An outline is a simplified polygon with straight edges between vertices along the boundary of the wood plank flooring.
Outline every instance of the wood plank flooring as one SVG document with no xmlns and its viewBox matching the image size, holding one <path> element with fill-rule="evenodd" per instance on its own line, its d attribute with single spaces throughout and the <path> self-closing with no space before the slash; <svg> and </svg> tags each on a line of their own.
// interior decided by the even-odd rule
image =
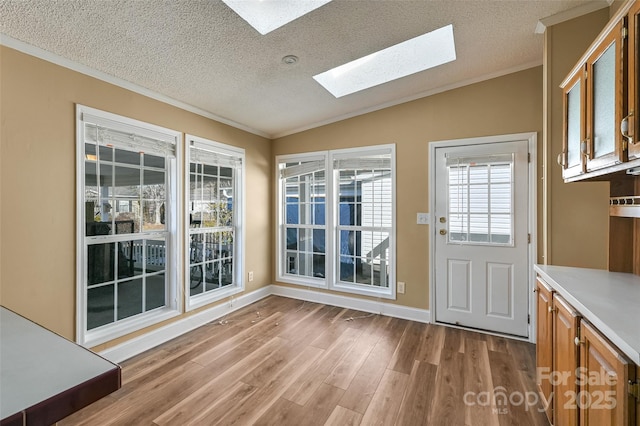
<svg viewBox="0 0 640 426">
<path fill-rule="evenodd" d="M 325 305 L 272 296 L 211 323 L 133 358 L 123 363 L 123 388 L 62 421 L 60 425 L 322 425 L 549 425 L 537 397 L 535 382 L 535 346 L 528 343 L 456 329 L 370 314 Z"/>
</svg>

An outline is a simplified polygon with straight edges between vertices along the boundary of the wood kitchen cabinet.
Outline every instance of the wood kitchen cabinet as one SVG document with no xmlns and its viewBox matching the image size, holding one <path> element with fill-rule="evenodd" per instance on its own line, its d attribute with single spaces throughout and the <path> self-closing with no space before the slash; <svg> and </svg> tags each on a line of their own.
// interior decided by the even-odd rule
<svg viewBox="0 0 640 426">
<path fill-rule="evenodd" d="M 563 95 L 563 149 L 558 158 L 566 182 L 587 179 L 607 180 L 610 176 L 623 174 L 630 169 L 640 170 L 640 1 L 628 0 L 617 12 L 561 84 Z"/>
<path fill-rule="evenodd" d="M 578 393 L 576 370 L 578 366 L 578 347 L 575 343 L 578 333 L 579 314 L 561 297 L 556 294 L 552 297 L 553 327 L 552 333 L 553 371 L 552 379 L 553 385 L 553 426 L 578 426 L 578 412 L 575 400 Z"/>
<path fill-rule="evenodd" d="M 636 400 L 628 391 L 629 383 L 635 381 L 636 366 L 629 361 L 619 350 L 608 342 L 592 325 L 585 321 L 580 322 L 580 356 L 579 391 L 576 401 L 580 409 L 580 426 L 618 425 L 623 426 L 635 424 L 635 412 Z"/>
<path fill-rule="evenodd" d="M 586 66 L 584 65 L 575 71 L 563 85 L 564 122 L 563 127 L 563 151 L 558 158 L 558 163 L 562 166 L 563 178 L 566 179 L 583 174 L 585 171 L 586 163 L 583 155 L 581 151 L 581 147 L 586 138 L 586 85 L 585 81 L 586 71 Z M 586 144 L 584 147 L 586 153 Z"/>
<path fill-rule="evenodd" d="M 614 24 L 609 24 L 604 32 L 592 45 L 561 86 L 563 91 L 564 107 L 563 136 L 563 150 L 558 159 L 563 168 L 563 178 L 568 179 L 584 173 L 609 167 L 627 161 L 627 155 L 619 129 L 627 99 L 623 95 L 626 91 L 627 55 L 624 54 L 626 24 L 627 18 L 623 17 L 618 19 Z"/>
<path fill-rule="evenodd" d="M 536 284 L 537 310 L 537 340 L 536 351 L 537 383 L 542 405 L 548 407 L 546 413 L 553 426 L 577 425 L 582 426 L 640 426 L 640 366 L 614 344 L 559 293 L 562 291 L 539 275 Z"/>
<path fill-rule="evenodd" d="M 627 139 L 628 143 L 628 158 L 630 161 L 634 159 L 640 159 L 640 59 L 639 55 L 640 51 L 640 1 L 634 1 L 628 13 L 628 57 L 628 111 L 626 127 L 629 135 Z"/>
<path fill-rule="evenodd" d="M 622 18 L 602 37 L 586 61 L 587 83 L 586 133 L 586 150 L 585 154 L 587 172 L 604 168 L 623 162 L 627 160 L 627 153 L 623 144 L 620 128 L 625 100 L 623 94 L 623 82 L 626 82 L 626 63 L 627 58 L 624 54 L 625 41 L 622 37 L 626 30 L 626 19 Z"/>
<path fill-rule="evenodd" d="M 541 396 L 543 405 L 546 409 L 547 418 L 551 421 L 553 420 L 553 414 L 552 397 L 553 387 L 550 379 L 550 375 L 553 370 L 553 307 L 552 302 L 553 290 L 542 281 L 539 278 L 536 283 L 537 307 L 537 324 L 536 333 L 537 343 L 536 348 L 537 382 L 538 390 Z"/>
</svg>

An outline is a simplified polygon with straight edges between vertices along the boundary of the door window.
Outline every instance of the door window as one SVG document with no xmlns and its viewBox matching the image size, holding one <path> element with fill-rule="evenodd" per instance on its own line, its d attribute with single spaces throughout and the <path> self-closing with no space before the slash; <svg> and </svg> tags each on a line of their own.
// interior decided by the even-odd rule
<svg viewBox="0 0 640 426">
<path fill-rule="evenodd" d="M 513 245 L 513 154 L 507 155 L 479 158 L 447 158 L 448 188 L 448 243 L 467 244 Z"/>
</svg>

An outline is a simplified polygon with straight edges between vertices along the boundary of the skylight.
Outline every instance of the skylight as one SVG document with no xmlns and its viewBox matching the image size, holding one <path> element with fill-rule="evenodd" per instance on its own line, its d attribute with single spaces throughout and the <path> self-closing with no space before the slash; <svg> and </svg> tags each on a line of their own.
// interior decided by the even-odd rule
<svg viewBox="0 0 640 426">
<path fill-rule="evenodd" d="M 450 62 L 456 59 L 453 27 L 451 24 L 363 57 L 314 76 L 313 78 L 337 98 L 394 80 Z"/>
<path fill-rule="evenodd" d="M 223 0 L 227 5 L 259 32 L 264 35 L 326 4 L 332 0 Z"/>
</svg>

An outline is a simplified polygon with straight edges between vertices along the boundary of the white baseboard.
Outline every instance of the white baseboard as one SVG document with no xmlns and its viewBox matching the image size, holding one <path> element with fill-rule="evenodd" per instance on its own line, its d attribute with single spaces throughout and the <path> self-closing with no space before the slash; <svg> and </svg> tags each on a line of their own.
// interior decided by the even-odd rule
<svg viewBox="0 0 640 426">
<path fill-rule="evenodd" d="M 100 352 L 100 355 L 113 362 L 118 363 L 123 361 L 226 315 L 260 300 L 270 295 L 275 295 L 351 309 L 425 323 L 429 323 L 431 319 L 429 310 L 415 308 L 372 300 L 368 300 L 311 290 L 273 285 L 269 285 L 252 292 L 233 298 L 233 303 L 227 302 L 223 303 L 193 315 L 189 316 Z"/>
<path fill-rule="evenodd" d="M 196 314 L 189 316 L 147 333 L 100 352 L 100 355 L 113 362 L 118 363 L 123 361 L 208 323 L 262 299 L 270 295 L 270 286 L 266 286 L 252 292 L 233 298 L 231 303 L 228 301 Z"/>
<path fill-rule="evenodd" d="M 312 290 L 275 285 L 271 285 L 271 294 L 335 306 L 357 310 L 365 312 L 382 314 L 383 315 L 425 323 L 431 323 L 430 311 L 423 309 L 415 308 L 378 301 L 374 300 L 362 299 L 330 293 L 321 292 Z"/>
</svg>

